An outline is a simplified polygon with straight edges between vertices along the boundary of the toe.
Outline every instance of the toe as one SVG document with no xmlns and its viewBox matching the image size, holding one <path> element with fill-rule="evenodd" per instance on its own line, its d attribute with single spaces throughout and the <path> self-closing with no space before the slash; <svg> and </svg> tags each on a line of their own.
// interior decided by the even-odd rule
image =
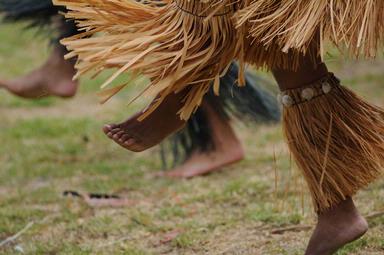
<svg viewBox="0 0 384 255">
<path fill-rule="evenodd" d="M 113 135 L 113 139 L 118 140 L 119 140 L 121 136 L 125 133 L 122 129 L 121 131 L 119 131 Z"/>
<path fill-rule="evenodd" d="M 135 143 L 135 139 L 131 138 L 127 140 L 123 143 L 127 146 L 130 146 L 134 144 Z"/>
<path fill-rule="evenodd" d="M 120 128 L 114 128 L 110 130 L 111 133 L 116 134 L 122 131 L 124 131 Z"/>
<path fill-rule="evenodd" d="M 118 128 L 120 126 L 117 124 L 108 124 L 108 126 L 112 129 Z"/>
<path fill-rule="evenodd" d="M 130 138 L 131 137 L 127 134 L 125 134 L 121 136 L 119 140 L 119 142 L 124 143 L 124 142 L 129 140 Z"/>
<path fill-rule="evenodd" d="M 111 125 L 107 124 L 108 125 L 104 125 L 102 129 L 105 134 L 107 134 L 112 130 Z"/>
</svg>

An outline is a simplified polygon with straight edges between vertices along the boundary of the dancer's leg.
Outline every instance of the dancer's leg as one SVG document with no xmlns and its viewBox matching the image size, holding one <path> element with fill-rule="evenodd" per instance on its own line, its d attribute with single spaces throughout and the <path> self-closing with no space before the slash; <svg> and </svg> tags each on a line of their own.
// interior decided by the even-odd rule
<svg viewBox="0 0 384 255">
<path fill-rule="evenodd" d="M 318 223 L 309 243 L 306 253 L 308 255 L 325 255 L 333 253 L 346 244 L 355 240 L 363 235 L 367 230 L 367 224 L 365 220 L 358 212 L 353 203 L 352 199 L 348 197 L 347 199 L 318 214 Z M 321 62 L 315 67 L 309 58 L 302 57 L 300 68 L 295 72 L 286 70 L 278 69 L 273 70 L 273 73 L 282 91 L 283 90 L 295 89 L 316 81 L 328 74 L 327 67 Z M 318 180 L 319 184 L 322 180 Z M 288 130 L 291 127 L 287 126 Z M 316 116 L 311 117 L 316 118 Z"/>
<path fill-rule="evenodd" d="M 204 101 L 200 109 L 206 117 L 209 126 L 211 137 L 212 148 L 210 148 L 205 151 L 197 150 L 193 151 L 184 163 L 172 170 L 164 172 L 163 175 L 171 177 L 182 178 L 188 178 L 209 173 L 220 169 L 223 167 L 239 161 L 244 158 L 244 152 L 242 146 L 230 124 L 230 120 L 215 109 L 214 99 L 207 97 Z"/>
</svg>

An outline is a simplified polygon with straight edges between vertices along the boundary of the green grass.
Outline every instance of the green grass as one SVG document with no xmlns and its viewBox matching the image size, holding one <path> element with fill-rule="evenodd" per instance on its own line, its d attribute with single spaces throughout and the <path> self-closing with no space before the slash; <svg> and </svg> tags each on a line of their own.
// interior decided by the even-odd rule
<svg viewBox="0 0 384 255">
<path fill-rule="evenodd" d="M 139 154 L 130 153 L 109 141 L 100 130 L 102 124 L 124 118 L 143 106 L 145 100 L 127 107 L 129 100 L 140 91 L 140 87 L 132 87 L 103 106 L 98 105 L 96 93 L 101 82 L 108 74 L 95 80 L 83 79 L 79 94 L 74 99 L 66 100 L 52 98 L 33 101 L 20 99 L 0 90 L 0 241 L 18 232 L 30 222 L 35 224 L 16 240 L 0 249 L 0 254 L 14 254 L 21 248 L 25 254 L 169 254 L 302 254 L 311 231 L 287 232 L 280 235 L 271 234 L 272 229 L 293 225 L 312 225 L 315 220 L 303 181 L 290 161 L 287 149 L 283 142 L 280 127 L 264 126 L 252 127 L 236 126 L 247 152 L 246 159 L 238 164 L 228 167 L 224 171 L 191 180 L 172 180 L 155 178 L 153 174 L 161 170 L 161 163 L 157 155 L 158 148 Z M 0 73 L 2 77 L 11 78 L 29 71 L 41 64 L 48 55 L 47 42 L 33 32 L 21 33 L 21 26 L 0 26 Z M 384 60 L 372 62 L 357 62 L 343 59 L 334 53 L 326 58 L 334 71 L 340 74 L 345 83 L 373 102 L 383 104 L 384 86 Z M 138 202 L 130 207 L 94 209 L 89 207 L 80 199 L 63 197 L 64 190 L 74 190 L 86 192 L 115 193 Z M 370 220 L 371 229 L 364 238 L 345 247 L 337 254 L 382 254 L 384 250 L 383 216 Z M 384 210 L 384 182 L 380 180 L 359 194 L 356 200 L 363 214 Z M 164 241 L 167 235 L 176 231 L 180 234 L 172 240 Z"/>
</svg>

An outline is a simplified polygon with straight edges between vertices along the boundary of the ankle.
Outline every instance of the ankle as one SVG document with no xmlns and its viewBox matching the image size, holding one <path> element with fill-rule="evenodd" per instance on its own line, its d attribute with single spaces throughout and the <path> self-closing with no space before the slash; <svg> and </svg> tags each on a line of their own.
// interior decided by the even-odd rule
<svg viewBox="0 0 384 255">
<path fill-rule="evenodd" d="M 318 219 L 319 223 L 334 222 L 346 222 L 353 221 L 360 218 L 364 219 L 360 214 L 354 204 L 352 198 L 348 197 L 347 199 L 341 202 L 335 206 L 324 212 L 318 215 Z"/>
<path fill-rule="evenodd" d="M 49 56 L 49 57 L 46 62 L 46 65 L 51 66 L 60 66 L 65 62 L 67 62 L 64 59 L 65 52 L 61 49 L 63 48 L 59 46 L 54 46 L 54 47 Z"/>
<path fill-rule="evenodd" d="M 325 76 L 329 72 L 326 66 L 319 58 L 315 61 L 309 56 L 303 56 L 299 61 L 299 65 L 297 70 L 293 71 L 284 69 L 276 68 L 272 70 L 274 76 L 281 90 L 285 90 L 299 88 L 312 83 L 320 79 Z"/>
</svg>

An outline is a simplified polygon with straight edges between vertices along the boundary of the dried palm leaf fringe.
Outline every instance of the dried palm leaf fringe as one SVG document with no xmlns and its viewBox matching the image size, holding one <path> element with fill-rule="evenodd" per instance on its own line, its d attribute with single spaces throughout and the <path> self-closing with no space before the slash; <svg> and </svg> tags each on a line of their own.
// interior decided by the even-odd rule
<svg viewBox="0 0 384 255">
<path fill-rule="evenodd" d="M 78 56 L 79 61 L 77 65 L 78 76 L 90 71 L 99 72 L 107 68 L 117 68 L 117 72 L 105 82 L 102 87 L 107 86 L 117 78 L 121 73 L 129 71 L 136 74 L 141 73 L 150 79 L 150 83 L 143 93 L 152 96 L 157 95 L 158 101 L 149 108 L 145 114 L 150 114 L 163 100 L 167 95 L 187 89 L 190 91 L 184 99 L 184 106 L 179 112 L 182 119 L 188 119 L 201 103 L 203 97 L 209 90 L 212 82 L 217 95 L 219 91 L 219 82 L 234 58 L 238 49 L 237 42 L 237 33 L 231 18 L 236 7 L 228 0 L 202 1 L 178 0 L 169 2 L 147 1 L 143 4 L 133 0 L 111 0 L 107 1 L 95 0 L 56 0 L 54 4 L 65 5 L 70 11 L 66 17 L 76 19 L 84 34 L 61 41 L 72 53 L 66 57 Z M 111 95 L 105 95 L 108 99 L 122 87 L 106 91 Z"/>
<path fill-rule="evenodd" d="M 236 13 L 237 27 L 249 26 L 248 35 L 254 38 L 258 43 L 269 49 L 277 49 L 284 52 L 294 49 L 305 53 L 314 37 L 320 31 L 322 43 L 325 39 L 329 39 L 339 47 L 346 47 L 354 56 L 363 55 L 369 57 L 375 57 L 377 51 L 380 45 L 382 46 L 384 37 L 384 1 L 380 0 L 367 0 L 363 1 L 355 0 L 308 0 L 304 1 L 292 0 L 247 0 L 244 7 Z"/>
<path fill-rule="evenodd" d="M 309 187 L 316 210 L 320 212 L 325 210 L 353 195 L 360 189 L 376 179 L 381 173 L 384 163 L 384 114 L 383 110 L 368 103 L 346 88 L 339 85 L 338 80 L 330 77 L 329 81 L 334 89 L 329 93 L 315 98 L 309 101 L 284 108 L 284 132 L 291 152 L 303 174 Z M 284 92 L 294 98 L 298 98 L 302 89 L 298 89 Z"/>
</svg>

